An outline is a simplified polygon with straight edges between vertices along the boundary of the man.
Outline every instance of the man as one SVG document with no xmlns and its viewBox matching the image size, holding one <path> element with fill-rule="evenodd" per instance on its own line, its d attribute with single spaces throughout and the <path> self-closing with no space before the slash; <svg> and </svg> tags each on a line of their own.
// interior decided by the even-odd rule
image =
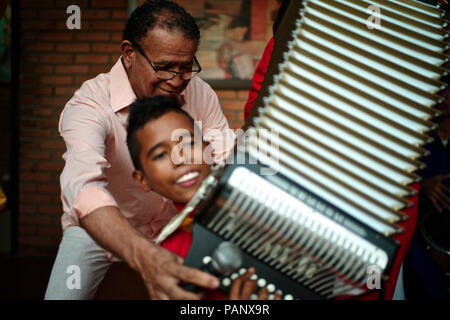
<svg viewBox="0 0 450 320">
<path fill-rule="evenodd" d="M 182 259 L 151 242 L 162 228 L 176 213 L 173 203 L 154 192 L 148 193 L 142 191 L 132 178 L 133 166 L 126 146 L 126 127 L 130 104 L 137 98 L 164 95 L 176 97 L 186 111 L 197 121 L 201 121 L 204 138 L 214 147 L 216 161 L 223 160 L 228 150 L 233 147 L 233 135 L 220 108 L 217 97 L 210 87 L 195 75 L 202 70 L 195 56 L 200 34 L 193 18 L 175 3 L 164 1 L 147 1 L 133 12 L 126 25 L 121 46 L 122 55 L 108 74 L 102 74 L 84 83 L 67 104 L 60 118 L 59 130 L 67 146 L 67 151 L 63 156 L 66 162 L 61 178 L 61 196 L 64 212 L 62 219 L 64 233 L 46 292 L 45 299 L 92 299 L 112 261 L 117 261 L 119 257 L 140 274 L 152 299 L 199 299 L 201 295 L 191 293 L 181 289 L 179 282 L 188 282 L 205 288 L 214 289 L 219 285 L 217 279 L 210 275 L 182 265 Z M 70 270 L 79 270 L 78 278 L 71 277 Z"/>
</svg>

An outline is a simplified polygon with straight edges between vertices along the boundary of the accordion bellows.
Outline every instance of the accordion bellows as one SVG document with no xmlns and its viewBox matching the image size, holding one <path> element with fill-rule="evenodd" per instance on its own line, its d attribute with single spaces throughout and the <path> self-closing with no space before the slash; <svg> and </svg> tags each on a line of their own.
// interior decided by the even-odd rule
<svg viewBox="0 0 450 320">
<path fill-rule="evenodd" d="M 419 178 L 412 173 L 422 166 L 418 159 L 426 153 L 422 146 L 430 140 L 426 133 L 434 127 L 429 120 L 439 112 L 431 107 L 443 99 L 437 93 L 445 88 L 446 84 L 438 80 L 447 72 L 441 66 L 446 62 L 443 21 L 438 10 L 425 10 L 420 6 L 408 7 L 415 2 L 385 1 L 310 1 L 305 1 L 288 52 L 258 118 L 253 121 L 257 130 L 264 129 L 262 135 L 273 130 L 279 132 L 279 164 L 273 164 L 280 171 L 346 212 L 382 233 L 390 235 L 399 231 L 395 223 L 403 218 L 401 211 L 408 204 L 403 198 L 412 194 L 407 185 Z M 375 3 L 381 8 L 382 15 L 380 29 L 368 29 L 366 8 Z M 266 149 L 260 144 L 250 149 L 250 154 L 265 163 L 268 159 L 259 156 Z M 411 18 L 411 10 L 417 10 L 417 17 Z"/>
<path fill-rule="evenodd" d="M 364 292 L 368 266 L 377 266 L 384 273 L 395 256 L 395 250 L 388 249 L 390 236 L 403 231 L 397 224 L 407 217 L 400 211 L 411 205 L 404 199 L 415 192 L 408 185 L 420 179 L 414 172 L 424 166 L 419 159 L 427 154 L 424 145 L 431 141 L 428 133 L 436 127 L 431 121 L 439 112 L 434 106 L 444 100 L 439 94 L 448 85 L 441 80 L 449 72 L 443 67 L 449 58 L 444 52 L 448 49 L 445 14 L 442 9 L 411 0 L 304 0 L 290 5 L 289 10 L 296 10 L 295 26 L 275 75 L 252 115 L 252 128 L 257 133 L 258 139 L 249 139 L 248 156 L 275 170 L 277 175 L 262 176 L 244 166 L 229 167 L 218 185 L 222 188 L 198 215 L 198 221 L 210 232 L 237 245 L 249 256 L 282 277 L 320 297 L 333 298 L 348 294 L 355 289 Z"/>
</svg>

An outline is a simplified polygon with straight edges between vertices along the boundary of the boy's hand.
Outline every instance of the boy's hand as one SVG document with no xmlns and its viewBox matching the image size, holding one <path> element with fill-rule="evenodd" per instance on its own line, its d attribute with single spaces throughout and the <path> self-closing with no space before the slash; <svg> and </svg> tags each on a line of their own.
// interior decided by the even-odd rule
<svg viewBox="0 0 450 320">
<path fill-rule="evenodd" d="M 251 276 L 255 274 L 255 268 L 249 268 L 245 274 L 235 279 L 232 284 L 230 289 L 229 296 L 229 300 L 250 300 L 252 293 L 253 295 L 258 287 L 256 280 L 250 280 Z M 257 294 L 258 296 L 258 300 L 269 300 L 269 294 L 268 289 L 264 288 L 259 290 Z M 274 300 L 281 300 L 281 296 L 278 292 L 274 294 Z"/>
</svg>

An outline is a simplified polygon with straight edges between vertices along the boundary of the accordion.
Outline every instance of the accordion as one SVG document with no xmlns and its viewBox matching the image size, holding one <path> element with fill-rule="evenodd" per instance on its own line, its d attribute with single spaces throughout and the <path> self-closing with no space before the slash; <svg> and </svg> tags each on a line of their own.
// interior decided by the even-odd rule
<svg viewBox="0 0 450 320">
<path fill-rule="evenodd" d="M 392 236 L 404 230 L 397 224 L 408 217 L 401 211 L 412 204 L 405 199 L 416 192 L 408 185 L 421 179 L 414 172 L 424 166 L 419 159 L 427 154 L 424 145 L 430 142 L 429 132 L 435 128 L 431 120 L 440 113 L 434 106 L 444 101 L 439 93 L 448 86 L 445 82 L 448 44 L 444 9 L 413 0 L 306 0 L 291 2 L 277 34 L 269 68 L 240 142 L 225 166 L 218 166 L 206 180 L 179 218 L 196 208 L 193 231 L 193 244 L 184 264 L 202 269 L 209 264 L 221 243 L 229 243 L 241 253 L 239 263 L 220 277 L 225 292 L 231 281 L 250 266 L 255 267 L 259 286 L 266 286 L 270 291 L 281 290 L 285 299 L 331 299 L 363 294 L 368 291 L 367 281 L 369 270 L 378 270 L 382 277 L 388 276 L 399 246 Z"/>
</svg>

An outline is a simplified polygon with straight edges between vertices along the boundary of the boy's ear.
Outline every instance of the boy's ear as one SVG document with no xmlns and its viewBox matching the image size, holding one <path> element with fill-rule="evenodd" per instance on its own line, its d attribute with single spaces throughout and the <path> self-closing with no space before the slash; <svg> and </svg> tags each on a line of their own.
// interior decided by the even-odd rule
<svg viewBox="0 0 450 320">
<path fill-rule="evenodd" d="M 147 180 L 142 172 L 138 170 L 134 170 L 132 174 L 132 176 L 135 182 L 146 192 L 150 192 L 151 190 L 150 186 L 148 184 Z"/>
</svg>

